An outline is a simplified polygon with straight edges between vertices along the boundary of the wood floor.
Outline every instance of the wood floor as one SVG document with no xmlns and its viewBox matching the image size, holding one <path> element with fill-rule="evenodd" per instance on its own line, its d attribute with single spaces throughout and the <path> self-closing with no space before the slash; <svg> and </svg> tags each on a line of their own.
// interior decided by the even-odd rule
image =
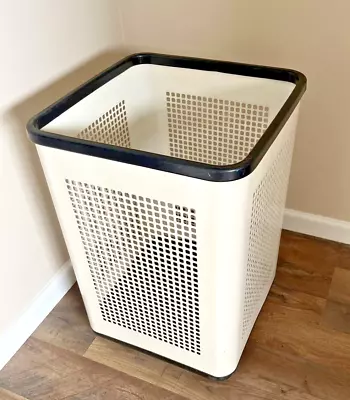
<svg viewBox="0 0 350 400">
<path fill-rule="evenodd" d="M 78 289 L 74 287 L 63 299 L 45 320 L 33 335 L 0 373 L 0 400 L 29 400 L 60 399 L 71 400 L 94 400 L 213 399 L 255 400 L 260 399 L 314 400 L 321 399 L 350 400 L 350 247 L 288 232 L 283 232 L 277 274 L 274 284 L 249 340 L 236 373 L 228 381 L 217 382 L 180 368 L 164 361 L 95 335 L 89 327 Z"/>
</svg>

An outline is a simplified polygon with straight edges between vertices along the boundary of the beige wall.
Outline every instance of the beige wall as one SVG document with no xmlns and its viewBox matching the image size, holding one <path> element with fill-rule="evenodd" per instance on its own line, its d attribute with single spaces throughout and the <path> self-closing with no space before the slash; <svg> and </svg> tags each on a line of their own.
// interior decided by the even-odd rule
<svg viewBox="0 0 350 400">
<path fill-rule="evenodd" d="M 116 48 L 122 37 L 119 27 L 118 11 L 114 0 L 63 0 L 59 1 L 47 0 L 17 1 L 2 2 L 0 16 L 0 206 L 0 340 L 55 274 L 68 258 L 66 249 L 34 146 L 26 139 L 25 124 L 29 117 L 115 60 L 117 56 L 109 51 Z"/>
<path fill-rule="evenodd" d="M 259 1 L 255 0 L 179 0 L 170 2 L 158 0 L 122 0 L 123 25 L 126 43 L 132 51 L 148 50 L 224 59 L 294 68 L 303 71 L 308 76 L 308 91 L 304 98 L 299 126 L 287 204 L 289 208 L 339 219 L 350 221 L 350 135 L 348 126 L 350 75 L 350 29 L 349 25 L 350 5 L 349 0 L 337 0 L 331 8 L 326 0 L 295 0 L 291 2 L 276 0 Z"/>
</svg>

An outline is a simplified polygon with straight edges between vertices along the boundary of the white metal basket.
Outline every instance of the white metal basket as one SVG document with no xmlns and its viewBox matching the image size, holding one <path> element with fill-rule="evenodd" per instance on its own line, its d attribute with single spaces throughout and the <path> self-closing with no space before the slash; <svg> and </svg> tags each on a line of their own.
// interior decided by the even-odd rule
<svg viewBox="0 0 350 400">
<path fill-rule="evenodd" d="M 32 119 L 28 125 L 29 138 L 36 143 L 74 268 L 92 328 L 97 332 L 150 351 L 215 377 L 226 377 L 235 370 L 248 337 L 268 292 L 274 277 L 298 111 L 298 103 L 305 89 L 305 77 L 296 71 L 153 54 L 143 54 L 129 57 L 101 74 Z"/>
</svg>

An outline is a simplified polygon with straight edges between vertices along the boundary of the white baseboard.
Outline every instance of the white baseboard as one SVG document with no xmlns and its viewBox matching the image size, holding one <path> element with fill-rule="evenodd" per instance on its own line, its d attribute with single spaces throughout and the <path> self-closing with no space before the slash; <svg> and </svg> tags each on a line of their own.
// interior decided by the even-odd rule
<svg viewBox="0 0 350 400">
<path fill-rule="evenodd" d="M 0 371 L 5 365 L 26 341 L 45 318 L 67 292 L 72 287 L 76 280 L 70 261 L 67 261 L 49 282 L 44 289 L 40 292 L 22 315 L 13 326 L 0 336 Z"/>
<path fill-rule="evenodd" d="M 283 224 L 283 228 L 292 231 L 314 236 L 330 240 L 347 244 L 350 244 L 350 222 L 330 218 L 289 209 L 286 209 L 285 212 Z"/>
</svg>

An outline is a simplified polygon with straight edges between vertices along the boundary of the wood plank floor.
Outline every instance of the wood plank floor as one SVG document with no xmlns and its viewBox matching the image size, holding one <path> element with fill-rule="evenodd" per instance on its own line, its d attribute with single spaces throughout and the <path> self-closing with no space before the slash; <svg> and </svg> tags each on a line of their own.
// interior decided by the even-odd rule
<svg viewBox="0 0 350 400">
<path fill-rule="evenodd" d="M 76 286 L 66 295 L 4 369 L 0 373 L 0 400 L 89 400 L 140 400 L 163 399 L 224 400 L 228 399 L 243 400 L 271 399 L 304 400 L 350 400 L 350 250 L 348 246 L 283 231 L 276 279 L 266 302 L 254 328 L 237 370 L 231 378 L 223 382 L 218 382 L 193 373 L 159 359 L 106 339 L 96 336 L 89 326 L 79 292 Z"/>
</svg>

